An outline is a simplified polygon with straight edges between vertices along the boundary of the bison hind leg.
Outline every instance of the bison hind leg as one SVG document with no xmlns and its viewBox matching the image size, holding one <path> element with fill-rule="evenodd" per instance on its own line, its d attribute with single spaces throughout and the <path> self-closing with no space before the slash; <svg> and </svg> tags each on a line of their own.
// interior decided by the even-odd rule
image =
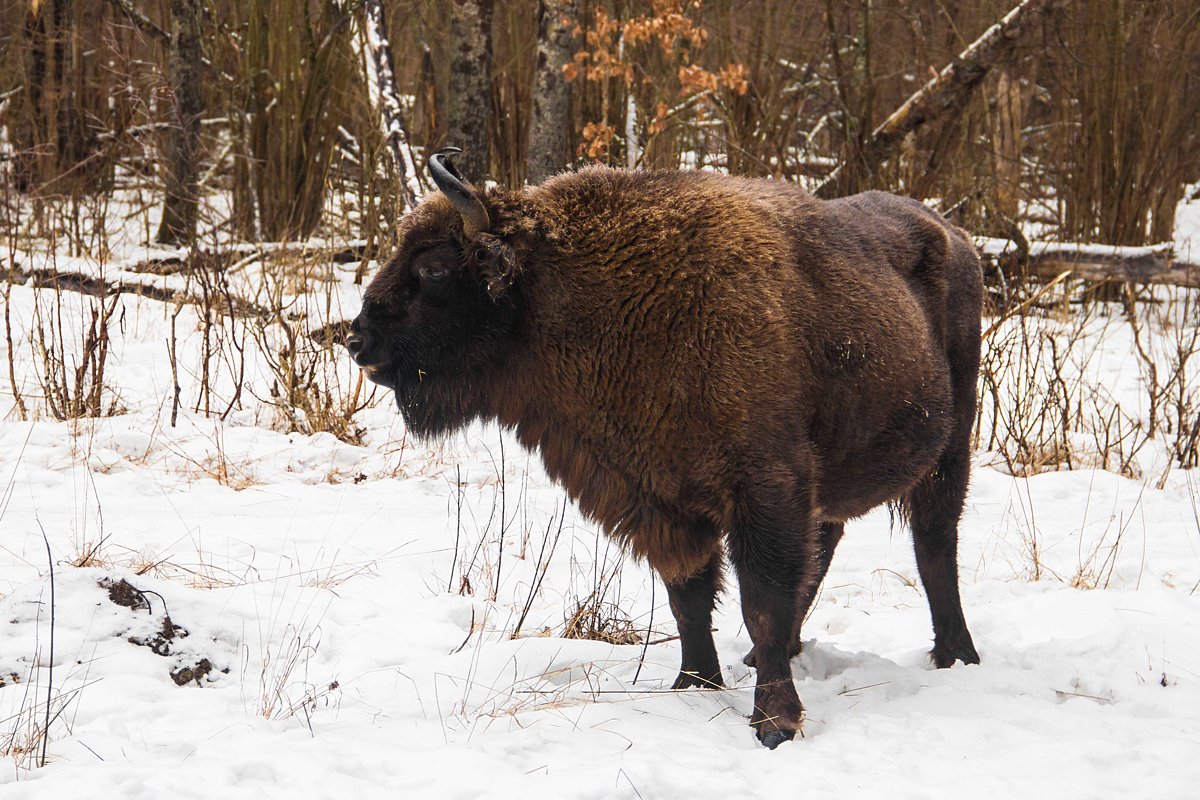
<svg viewBox="0 0 1200 800">
<path fill-rule="evenodd" d="M 980 659 L 965 621 L 960 597 L 957 556 L 958 548 L 958 527 L 967 489 L 970 463 L 968 430 L 966 435 L 954 436 L 935 469 L 910 490 L 902 502 L 903 515 L 907 516 L 912 528 L 917 567 L 928 598 L 934 633 L 934 646 L 931 653 L 932 662 L 939 668 L 949 667 L 957 660 L 967 664 L 978 664 Z"/>
</svg>

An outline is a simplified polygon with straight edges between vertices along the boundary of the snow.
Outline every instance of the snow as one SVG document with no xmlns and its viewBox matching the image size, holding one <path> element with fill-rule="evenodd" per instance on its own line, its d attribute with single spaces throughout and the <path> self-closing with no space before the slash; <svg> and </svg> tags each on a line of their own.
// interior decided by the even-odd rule
<svg viewBox="0 0 1200 800">
<path fill-rule="evenodd" d="M 441 797 L 724 798 L 795 792 L 809 796 L 924 798 L 955 792 L 984 797 L 1194 797 L 1200 773 L 1200 473 L 1174 468 L 1161 440 L 1142 450 L 1126 476 L 1091 467 L 1014 477 L 996 452 L 979 452 L 961 532 L 963 607 L 984 663 L 935 671 L 927 660 L 932 634 L 907 532 L 882 509 L 848 525 L 792 669 L 809 716 L 803 739 L 767 752 L 748 727 L 755 675 L 740 662 L 750 645 L 733 591 L 717 611 L 715 636 L 729 690 L 670 692 L 680 653 L 664 591 L 643 565 L 628 561 L 567 503 L 533 458 L 493 427 L 476 427 L 439 443 L 409 440 L 389 398 L 380 392 L 355 421 L 364 428 L 361 446 L 293 430 L 271 399 L 270 346 L 246 338 L 246 392 L 225 420 L 197 411 L 204 324 L 189 305 L 176 321 L 183 406 L 171 427 L 170 317 L 175 307 L 128 294 L 120 298 L 107 379 L 126 411 L 118 416 L 63 422 L 50 419 L 38 397 L 35 306 L 52 302 L 50 290 L 14 285 L 9 299 L 16 381 L 35 419 L 20 421 L 6 375 L 0 383 L 0 748 L 29 744 L 50 687 L 53 720 L 45 768 L 20 749 L 0 762 L 0 795 L 9 798 Z M 1082 387 L 1144 419 L 1144 379 L 1127 326 L 1102 315 L 1082 325 L 1072 366 Z M 565 618 L 598 587 L 651 645 L 561 639 Z M 339 266 L 322 282 L 307 282 L 292 295 L 301 331 L 354 313 L 353 265 Z M 213 407 L 224 409 L 235 381 L 227 346 L 213 368 Z M 116 604 L 103 584 L 124 580 L 144 594 L 134 608 Z M 91 301 L 64 293 L 63 318 L 76 327 Z M 109 278 L 144 255 L 129 248 L 106 256 Z M 347 392 L 355 371 L 336 359 L 320 366 Z M 268 267 L 251 264 L 231 279 L 247 292 Z M 186 632 L 151 650 L 166 615 Z M 206 660 L 211 671 L 180 686 L 171 675 Z M 1176 325 L 1161 324 L 1152 351 L 1166 355 Z M 94 259 L 58 257 L 58 267 L 96 271 Z M 1072 323 L 1047 317 L 1046 328 L 1070 333 Z M 1009 320 L 988 345 L 997 346 L 1016 322 Z"/>
<path fill-rule="evenodd" d="M 1177 206 L 1175 224 L 1175 250 L 1181 259 L 1189 263 L 1200 263 L 1200 183 L 1186 187 L 1185 197 L 1191 198 L 1191 202 L 1182 202 Z"/>
</svg>

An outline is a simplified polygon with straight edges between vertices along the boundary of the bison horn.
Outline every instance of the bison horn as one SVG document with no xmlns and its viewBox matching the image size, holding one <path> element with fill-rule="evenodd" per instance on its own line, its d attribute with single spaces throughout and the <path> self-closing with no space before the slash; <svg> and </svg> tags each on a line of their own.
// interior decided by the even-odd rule
<svg viewBox="0 0 1200 800">
<path fill-rule="evenodd" d="M 447 197 L 462 216 L 464 232 L 468 238 L 474 238 L 476 234 L 487 230 L 490 224 L 489 216 L 481 201 L 476 197 L 469 184 L 449 159 L 462 151 L 456 147 L 447 147 L 432 155 L 429 160 L 429 171 L 435 184 Z"/>
</svg>

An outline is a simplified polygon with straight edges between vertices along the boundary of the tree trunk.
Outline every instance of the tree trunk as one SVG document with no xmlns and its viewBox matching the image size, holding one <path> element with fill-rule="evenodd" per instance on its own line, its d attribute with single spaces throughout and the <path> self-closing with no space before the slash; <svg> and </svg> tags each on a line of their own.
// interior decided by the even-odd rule
<svg viewBox="0 0 1200 800">
<path fill-rule="evenodd" d="M 1024 121 L 1022 94 L 1020 82 L 1011 78 L 1007 69 L 999 73 L 995 92 L 996 108 L 992 121 L 993 135 L 993 170 L 995 181 L 994 197 L 995 209 L 1005 220 L 1015 220 L 1019 213 L 1021 170 L 1022 132 Z"/>
<path fill-rule="evenodd" d="M 538 34 L 537 57 L 534 80 L 533 105 L 529 136 L 528 180 L 532 184 L 537 184 L 561 170 L 569 163 L 568 136 L 570 86 L 563 73 L 564 67 L 571 61 L 573 41 L 572 31 L 575 21 L 575 0 L 540 0 L 538 11 Z"/>
<path fill-rule="evenodd" d="M 489 123 L 492 105 L 491 72 L 491 29 L 493 0 L 453 0 L 451 7 L 451 26 L 450 35 L 452 51 L 448 105 L 448 127 L 446 144 L 463 148 L 458 164 L 465 177 L 480 182 L 489 170 Z"/>
<path fill-rule="evenodd" d="M 368 63 L 371 74 L 372 98 L 377 107 L 386 143 L 397 174 L 406 212 L 415 207 L 424 189 L 410 145 L 407 128 L 404 122 L 393 66 L 393 59 L 382 7 L 380 0 L 365 0 L 363 9 L 364 17 L 362 28 L 368 51 Z"/>
<path fill-rule="evenodd" d="M 1179 203 L 1183 198 L 1185 186 L 1181 179 L 1163 186 L 1157 193 L 1157 198 L 1152 210 L 1150 233 L 1149 240 L 1153 242 L 1169 242 L 1174 238 L 1176 210 Z"/>
<path fill-rule="evenodd" d="M 868 175 L 874 175 L 881 165 L 896 152 L 906 136 L 928 122 L 944 117 L 957 115 L 965 108 L 973 93 L 993 68 L 1006 64 L 1011 60 L 1020 42 L 1035 27 L 1034 22 L 1062 4 L 1064 0 L 1024 0 L 1001 20 L 989 28 L 953 61 L 912 96 L 872 132 L 862 151 L 862 166 Z M 826 199 L 837 196 L 843 183 L 842 170 L 839 166 L 817 189 L 815 195 Z"/>
<path fill-rule="evenodd" d="M 50 32 L 49 12 L 44 4 L 31 4 L 25 18 L 22 30 L 23 48 L 27 54 L 24 66 L 24 97 L 18 97 L 22 113 L 14 114 L 15 122 L 9 122 L 9 134 L 12 138 L 14 150 L 14 178 L 19 191 L 26 192 L 37 188 L 43 179 L 37 154 L 45 149 L 45 115 L 43 109 L 44 96 L 48 87 L 53 85 L 52 69 L 47 69 L 54 52 Z"/>
<path fill-rule="evenodd" d="M 412 133 L 416 141 L 427 148 L 438 141 L 442 125 L 442 108 L 441 97 L 443 97 L 444 83 L 439 84 L 433 52 L 427 42 L 423 49 L 419 75 L 413 108 Z"/>
<path fill-rule="evenodd" d="M 200 126 L 203 104 L 200 87 L 203 55 L 201 42 L 202 4 L 200 0 L 171 0 L 169 5 L 172 21 L 168 63 L 168 76 L 172 93 L 172 123 L 166 135 L 164 172 L 165 194 L 161 224 L 155 240 L 163 244 L 190 244 L 195 238 L 198 201 L 198 176 L 201 153 Z"/>
<path fill-rule="evenodd" d="M 104 6 L 61 0 L 44 0 L 28 4 L 21 28 L 2 35 L 0 49 L 12 46 L 19 57 L 15 60 L 24 89 L 16 95 L 11 112 L 5 112 L 13 153 L 15 185 L 23 192 L 44 191 L 55 196 L 94 191 L 108 164 L 95 157 L 99 147 L 97 135 L 109 117 L 108 67 L 101 63 L 91 39 L 104 20 Z"/>
</svg>

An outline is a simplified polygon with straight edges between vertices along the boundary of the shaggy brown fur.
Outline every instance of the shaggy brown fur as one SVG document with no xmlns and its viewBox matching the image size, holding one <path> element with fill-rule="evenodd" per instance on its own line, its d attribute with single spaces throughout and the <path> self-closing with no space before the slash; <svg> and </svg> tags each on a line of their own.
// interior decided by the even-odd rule
<svg viewBox="0 0 1200 800">
<path fill-rule="evenodd" d="M 967 484 L 980 340 L 981 277 L 977 257 L 964 234 L 915 201 L 875 192 L 823 203 L 791 184 L 690 172 L 633 172 L 591 167 L 516 193 L 495 189 L 479 195 L 491 221 L 488 231 L 466 240 L 458 211 L 438 194 L 402 221 L 399 252 L 369 286 L 348 347 L 374 380 L 395 388 L 400 409 L 413 432 L 428 435 L 456 429 L 475 419 L 496 420 L 515 431 L 585 512 L 662 575 L 680 628 L 684 661 L 676 687 L 722 685 L 710 628 L 714 596 L 721 586 L 722 542 L 736 570 L 758 678 L 754 724 L 763 743 L 773 747 L 798 731 L 803 714 L 787 662 L 799 649 L 799 628 L 846 521 L 888 501 L 900 501 L 911 518 L 920 573 L 929 594 L 935 634 L 934 659 L 938 667 L 979 661 L 961 613 L 957 582 L 957 525 Z"/>
</svg>

